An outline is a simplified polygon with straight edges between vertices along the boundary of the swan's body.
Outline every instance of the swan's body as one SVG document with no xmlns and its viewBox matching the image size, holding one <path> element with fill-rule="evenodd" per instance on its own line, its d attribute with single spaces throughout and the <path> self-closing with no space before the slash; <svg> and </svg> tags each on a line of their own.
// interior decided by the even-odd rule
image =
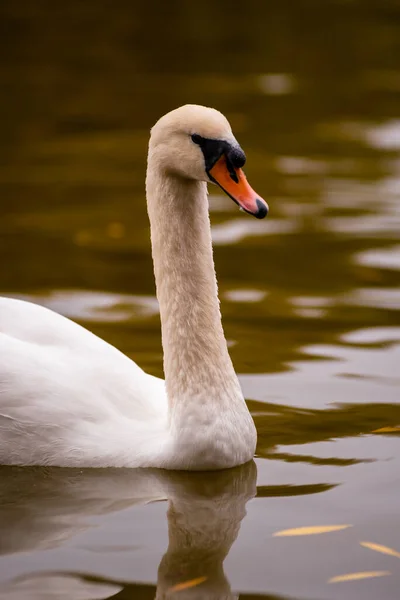
<svg viewBox="0 0 400 600">
<path fill-rule="evenodd" d="M 0 464 L 6 464 L 105 467 L 157 467 L 173 469 L 211 469 L 231 467 L 251 459 L 255 450 L 256 433 L 229 356 L 222 328 L 212 254 L 206 180 L 216 181 L 249 212 L 259 217 L 265 216 L 267 209 L 247 184 L 239 167 L 244 163 L 244 157 L 225 118 L 215 110 L 187 105 L 166 115 L 153 128 L 150 142 L 146 186 L 154 266 L 162 326 L 165 382 L 143 372 L 136 364 L 114 348 L 75 323 L 45 308 L 24 301 L 0 298 Z"/>
</svg>

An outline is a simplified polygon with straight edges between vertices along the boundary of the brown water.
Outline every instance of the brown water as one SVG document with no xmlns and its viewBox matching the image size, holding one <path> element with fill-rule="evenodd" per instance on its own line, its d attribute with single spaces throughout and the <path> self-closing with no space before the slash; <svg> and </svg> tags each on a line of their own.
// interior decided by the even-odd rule
<svg viewBox="0 0 400 600">
<path fill-rule="evenodd" d="M 215 106 L 227 115 L 248 157 L 247 174 L 253 186 L 270 202 L 271 215 L 263 222 L 242 214 L 230 200 L 211 188 L 210 206 L 223 317 L 231 354 L 258 427 L 257 474 L 254 464 L 222 474 L 191 475 L 154 472 L 2 469 L 0 480 L 0 599 L 154 598 L 158 584 L 158 598 L 244 598 L 398 599 L 400 582 L 400 289 L 400 4 L 395 0 L 310 0 L 258 2 L 141 2 L 5 0 L 0 7 L 1 47 L 0 235 L 0 292 L 40 302 L 82 323 L 126 353 L 152 374 L 162 375 L 159 316 L 155 299 L 143 181 L 149 128 L 161 114 L 188 101 Z M 361 572 L 357 579 L 334 577 Z M 291 535 L 273 535 L 291 528 Z"/>
</svg>

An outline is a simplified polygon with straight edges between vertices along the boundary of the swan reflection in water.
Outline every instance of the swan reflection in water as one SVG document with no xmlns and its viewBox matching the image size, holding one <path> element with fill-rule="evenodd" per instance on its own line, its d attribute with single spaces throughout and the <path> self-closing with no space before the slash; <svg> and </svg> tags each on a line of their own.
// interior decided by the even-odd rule
<svg viewBox="0 0 400 600">
<path fill-rule="evenodd" d="M 0 600 L 78 599 L 101 598 L 113 598 L 117 600 L 178 597 L 182 600 L 208 599 L 225 600 L 236 598 L 224 573 L 223 563 L 239 533 L 241 522 L 246 513 L 246 503 L 255 496 L 257 472 L 255 463 L 251 462 L 234 469 L 219 472 L 191 473 L 141 469 L 135 470 L 101 470 L 41 469 L 5 467 L 0 470 L 0 516 L 3 523 L 0 550 L 2 555 L 18 552 L 33 552 L 59 547 L 67 540 L 88 528 L 88 518 L 111 513 L 139 504 L 166 499 L 169 503 L 167 515 L 169 543 L 158 569 L 157 586 L 127 583 L 72 573 L 40 573 L 28 574 L 8 582 L 0 592 Z"/>
</svg>

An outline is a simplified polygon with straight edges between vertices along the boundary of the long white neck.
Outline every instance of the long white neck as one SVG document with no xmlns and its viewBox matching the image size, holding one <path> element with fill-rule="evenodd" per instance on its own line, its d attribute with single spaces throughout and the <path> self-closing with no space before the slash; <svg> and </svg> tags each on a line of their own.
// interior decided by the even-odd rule
<svg viewBox="0 0 400 600">
<path fill-rule="evenodd" d="M 176 412 L 181 402 L 221 402 L 225 399 L 230 402 L 235 398 L 243 402 L 241 390 L 229 356 L 222 326 L 213 258 L 206 183 L 162 174 L 151 163 L 150 158 L 147 176 L 147 198 L 155 276 L 162 326 L 162 340 L 164 355 L 164 367 L 169 406 L 171 416 Z"/>
<path fill-rule="evenodd" d="M 206 183 L 169 174 L 159 166 L 157 154 L 150 144 L 146 184 L 148 211 L 150 220 L 153 261 L 162 327 L 162 340 L 164 355 L 164 369 L 169 409 L 170 446 L 168 452 L 164 452 L 165 465 L 171 468 L 209 469 L 214 468 L 226 468 L 246 462 L 253 457 L 257 438 L 254 423 L 248 410 L 228 352 L 222 326 L 213 258 Z"/>
</svg>

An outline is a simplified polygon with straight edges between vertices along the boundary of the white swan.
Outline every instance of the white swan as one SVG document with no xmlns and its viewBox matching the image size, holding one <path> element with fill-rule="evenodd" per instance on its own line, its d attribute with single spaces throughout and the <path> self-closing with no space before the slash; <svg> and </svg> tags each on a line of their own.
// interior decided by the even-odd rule
<svg viewBox="0 0 400 600">
<path fill-rule="evenodd" d="M 268 206 L 251 188 L 241 170 L 245 157 L 225 117 L 216 110 L 194 105 L 186 105 L 163 116 L 152 129 L 149 146 L 146 188 L 155 276 L 162 326 L 165 381 L 147 374 L 116 349 L 73 322 L 39 305 L 14 299 L 0 298 L 0 464 L 84 467 L 157 467 L 171 469 L 206 470 L 227 468 L 250 461 L 255 450 L 256 430 L 246 405 L 228 353 L 221 322 L 213 260 L 207 197 L 207 181 L 216 183 L 247 212 L 261 218 L 267 214 Z"/>
</svg>

